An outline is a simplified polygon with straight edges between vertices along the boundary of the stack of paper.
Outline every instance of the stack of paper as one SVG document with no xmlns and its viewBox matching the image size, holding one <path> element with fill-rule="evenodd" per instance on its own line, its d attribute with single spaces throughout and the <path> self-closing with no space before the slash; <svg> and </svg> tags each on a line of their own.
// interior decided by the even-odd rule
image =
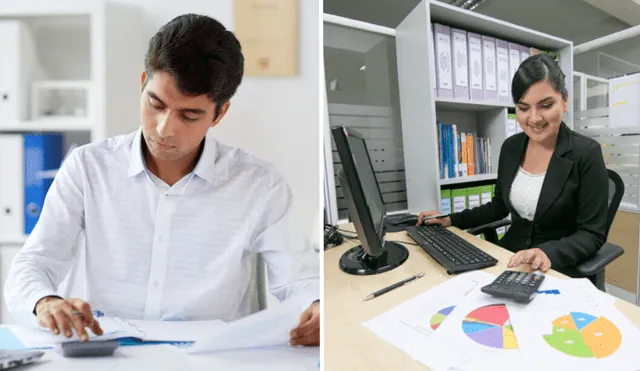
<svg viewBox="0 0 640 371">
<path fill-rule="evenodd" d="M 640 360 L 634 356 L 634 345 L 640 344 L 640 332 L 614 306 L 615 298 L 600 292 L 587 279 L 561 280 L 547 275 L 534 301 L 526 304 L 495 298 L 480 291 L 481 287 L 493 281 L 497 277 L 481 272 L 471 272 L 456 277 L 416 297 L 363 325 L 413 358 L 435 371 L 452 369 L 469 371 L 480 370 L 547 369 L 558 370 L 573 366 L 583 370 L 640 370 Z"/>
</svg>

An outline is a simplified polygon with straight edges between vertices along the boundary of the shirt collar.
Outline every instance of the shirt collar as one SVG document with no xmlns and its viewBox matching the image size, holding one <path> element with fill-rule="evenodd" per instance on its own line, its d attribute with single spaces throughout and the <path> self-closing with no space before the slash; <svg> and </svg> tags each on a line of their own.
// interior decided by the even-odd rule
<svg viewBox="0 0 640 371">
<path fill-rule="evenodd" d="M 213 181 L 216 160 L 217 156 L 216 151 L 216 141 L 205 137 L 204 142 L 204 147 L 201 155 L 194 169 L 194 174 L 203 179 L 209 182 Z M 137 175 L 146 170 L 142 150 L 142 140 L 143 140 L 141 128 L 135 134 L 131 148 L 128 172 L 126 176 L 131 177 Z"/>
</svg>

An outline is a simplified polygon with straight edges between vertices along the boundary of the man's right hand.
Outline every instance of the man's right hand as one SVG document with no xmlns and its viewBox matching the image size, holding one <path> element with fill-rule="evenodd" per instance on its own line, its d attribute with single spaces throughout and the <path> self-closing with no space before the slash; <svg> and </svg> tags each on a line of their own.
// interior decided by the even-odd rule
<svg viewBox="0 0 640 371">
<path fill-rule="evenodd" d="M 88 341 L 88 336 L 85 327 L 90 328 L 93 333 L 98 336 L 104 334 L 98 322 L 94 318 L 90 305 L 86 302 L 80 299 L 62 299 L 58 297 L 46 297 L 37 302 L 35 310 L 38 322 L 40 326 L 49 328 L 53 333 L 57 335 L 61 333 L 67 338 L 72 337 L 74 329 L 81 341 Z"/>
<path fill-rule="evenodd" d="M 449 216 L 441 218 L 433 218 L 426 220 L 426 224 L 439 224 L 444 227 L 451 226 L 451 220 Z M 441 215 L 443 213 L 433 210 L 429 210 L 431 211 L 421 212 L 418 217 L 417 226 L 422 225 L 424 218 L 431 216 Z"/>
</svg>

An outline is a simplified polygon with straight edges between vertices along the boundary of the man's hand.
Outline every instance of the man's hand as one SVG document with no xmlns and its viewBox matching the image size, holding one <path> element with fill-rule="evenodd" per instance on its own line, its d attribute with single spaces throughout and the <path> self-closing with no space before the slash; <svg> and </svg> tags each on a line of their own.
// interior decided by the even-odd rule
<svg viewBox="0 0 640 371">
<path fill-rule="evenodd" d="M 532 248 L 530 249 L 520 251 L 512 256 L 508 264 L 508 268 L 512 268 L 517 267 L 522 264 L 530 264 L 533 269 L 536 270 L 538 269 L 545 273 L 551 268 L 551 263 L 545 252 L 538 248 Z"/>
<path fill-rule="evenodd" d="M 69 299 L 67 300 L 56 297 L 45 297 L 38 302 L 36 306 L 36 314 L 38 322 L 40 326 L 49 328 L 53 333 L 57 335 L 61 333 L 67 338 L 72 337 L 74 329 L 81 341 L 88 341 L 88 335 L 84 327 L 89 327 L 93 333 L 99 336 L 103 334 L 98 321 L 94 319 L 90 305 L 86 302 L 80 299 Z"/>
<path fill-rule="evenodd" d="M 291 331 L 291 337 L 290 344 L 293 346 L 301 345 L 312 346 L 319 346 L 320 342 L 320 302 L 316 302 L 303 312 L 300 318 L 298 327 Z"/>
</svg>

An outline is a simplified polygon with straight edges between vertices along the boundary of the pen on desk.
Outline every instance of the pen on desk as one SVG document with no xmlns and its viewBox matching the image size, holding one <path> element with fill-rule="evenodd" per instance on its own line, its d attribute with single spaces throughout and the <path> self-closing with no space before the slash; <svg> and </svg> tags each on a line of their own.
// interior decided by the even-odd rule
<svg viewBox="0 0 640 371">
<path fill-rule="evenodd" d="M 396 283 L 392 285 L 377 291 L 369 295 L 363 299 L 363 301 L 367 301 L 377 297 L 397 288 L 405 285 L 411 282 L 424 276 L 424 272 L 422 272 L 409 278 Z"/>
</svg>

